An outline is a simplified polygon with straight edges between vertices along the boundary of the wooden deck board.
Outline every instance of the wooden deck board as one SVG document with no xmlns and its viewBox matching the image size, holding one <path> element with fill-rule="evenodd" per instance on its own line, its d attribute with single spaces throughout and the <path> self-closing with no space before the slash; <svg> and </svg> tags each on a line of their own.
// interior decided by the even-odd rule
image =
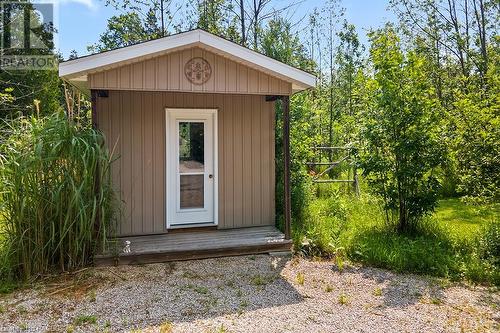
<svg viewBox="0 0 500 333">
<path fill-rule="evenodd" d="M 95 256 L 95 264 L 99 266 L 105 265 L 128 264 L 136 264 L 217 257 L 275 252 L 290 251 L 292 242 L 284 239 L 284 234 L 272 226 L 219 230 L 203 230 L 199 231 L 195 229 L 191 232 L 173 232 L 161 235 L 125 237 L 118 239 L 120 246 L 124 246 L 126 240 L 130 241 L 131 253 L 121 253 L 117 255 L 109 254 Z"/>
</svg>

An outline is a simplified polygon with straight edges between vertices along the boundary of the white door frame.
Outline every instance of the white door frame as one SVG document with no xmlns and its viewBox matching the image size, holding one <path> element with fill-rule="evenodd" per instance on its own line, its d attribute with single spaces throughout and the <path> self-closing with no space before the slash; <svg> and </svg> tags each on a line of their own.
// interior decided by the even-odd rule
<svg viewBox="0 0 500 333">
<path fill-rule="evenodd" d="M 218 220 L 218 146 L 217 109 L 183 108 L 165 108 L 166 115 L 165 120 L 165 144 L 166 149 L 165 162 L 166 169 L 165 180 L 165 207 L 166 225 L 167 229 L 194 227 L 213 226 L 218 226 Z M 177 210 L 176 205 L 178 200 L 176 186 L 171 181 L 174 164 L 178 162 L 178 157 L 174 155 L 177 150 L 175 147 L 176 142 L 171 142 L 171 122 L 176 119 L 184 117 L 187 120 L 191 120 L 195 121 L 197 115 L 202 119 L 208 115 L 212 115 L 212 123 L 213 167 L 213 213 L 214 221 L 206 223 L 171 224 L 173 216 L 172 209 Z M 174 188 L 176 197 L 172 199 Z"/>
</svg>

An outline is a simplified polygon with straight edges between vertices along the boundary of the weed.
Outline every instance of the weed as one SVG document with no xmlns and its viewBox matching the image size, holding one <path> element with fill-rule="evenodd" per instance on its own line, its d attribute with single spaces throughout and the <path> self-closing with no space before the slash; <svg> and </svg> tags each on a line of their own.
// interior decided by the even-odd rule
<svg viewBox="0 0 500 333">
<path fill-rule="evenodd" d="M 374 289 L 373 294 L 375 296 L 382 296 L 382 289 L 379 287 L 378 287 Z"/>
<path fill-rule="evenodd" d="M 89 315 L 81 314 L 76 317 L 73 322 L 75 324 L 73 325 L 80 326 L 90 324 L 96 324 L 97 322 L 97 317 L 94 315 Z"/>
<path fill-rule="evenodd" d="M 260 275 L 256 275 L 251 278 L 252 285 L 253 283 L 256 286 L 262 286 L 267 284 L 267 282 L 265 278 L 262 276 Z"/>
<path fill-rule="evenodd" d="M 96 292 L 97 291 L 93 290 L 89 293 L 89 301 L 94 303 L 95 301 L 96 303 L 97 294 L 96 296 Z"/>
<path fill-rule="evenodd" d="M 244 299 L 240 301 L 239 307 L 242 308 L 247 308 L 249 304 L 247 300 L 245 299 Z"/>
<path fill-rule="evenodd" d="M 342 247 L 338 247 L 340 248 L 335 249 L 335 261 L 338 271 L 341 272 L 344 270 L 345 260 L 345 249 Z"/>
<path fill-rule="evenodd" d="M 0 295 L 3 294 L 7 294 L 11 293 L 17 289 L 21 287 L 21 284 L 18 282 L 8 280 L 4 280 L 0 279 Z M 4 258 L 4 260 L 6 259 L 8 258 Z M 1 243 L 0 244 L 1 247 Z"/>
<path fill-rule="evenodd" d="M 216 332 L 219 333 L 227 333 L 228 331 L 224 326 L 222 323 L 221 325 L 217 330 Z"/>
<path fill-rule="evenodd" d="M 442 300 L 436 297 L 434 297 L 430 299 L 430 302 L 435 305 L 440 305 L 442 304 Z"/>
<path fill-rule="evenodd" d="M 159 329 L 160 333 L 171 333 L 173 330 L 173 326 L 172 322 L 168 321 L 160 325 Z"/>
<path fill-rule="evenodd" d="M 339 272 L 342 272 L 344 268 L 344 260 L 342 256 L 336 256 L 335 258 L 337 269 L 338 267 Z"/>
<path fill-rule="evenodd" d="M 305 277 L 303 273 L 302 272 L 298 272 L 300 273 L 297 273 L 296 280 L 297 284 L 302 285 L 304 285 L 305 279 Z"/>
<path fill-rule="evenodd" d="M 209 293 L 209 289 L 207 287 L 201 286 L 197 286 L 193 288 L 194 291 L 200 294 L 207 294 Z"/>
<path fill-rule="evenodd" d="M 72 325 L 68 325 L 66 328 L 66 333 L 73 333 L 75 331 L 75 327 Z"/>
<path fill-rule="evenodd" d="M 18 325 L 19 329 L 24 331 L 28 330 L 28 325 L 25 323 L 21 323 Z"/>
<path fill-rule="evenodd" d="M 205 306 L 207 310 L 217 305 L 218 301 L 218 299 L 214 297 L 208 297 L 204 299 L 199 303 L 201 303 Z"/>
<path fill-rule="evenodd" d="M 338 303 L 342 305 L 345 305 L 349 303 L 348 297 L 344 294 L 343 293 L 339 296 L 338 301 Z"/>
<path fill-rule="evenodd" d="M 190 271 L 184 271 L 182 276 L 185 278 L 192 279 L 200 279 L 201 277 L 200 275 L 194 272 Z"/>
<path fill-rule="evenodd" d="M 328 284 L 325 289 L 326 292 L 328 293 L 333 291 L 333 287 L 332 286 Z"/>
</svg>

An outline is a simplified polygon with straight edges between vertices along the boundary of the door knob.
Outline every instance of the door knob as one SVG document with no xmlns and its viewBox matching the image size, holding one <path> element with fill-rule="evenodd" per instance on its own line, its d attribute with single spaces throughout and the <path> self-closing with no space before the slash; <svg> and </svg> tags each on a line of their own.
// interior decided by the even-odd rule
<svg viewBox="0 0 500 333">
<path fill-rule="evenodd" d="M 213 174 L 210 174 L 209 177 L 211 179 L 214 177 Z"/>
</svg>

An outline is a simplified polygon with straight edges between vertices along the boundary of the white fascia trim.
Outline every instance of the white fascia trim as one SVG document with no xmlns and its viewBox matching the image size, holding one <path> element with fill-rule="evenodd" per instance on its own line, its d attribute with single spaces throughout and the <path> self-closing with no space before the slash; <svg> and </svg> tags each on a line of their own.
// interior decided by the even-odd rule
<svg viewBox="0 0 500 333">
<path fill-rule="evenodd" d="M 199 43 L 199 35 L 198 31 L 189 31 L 191 32 L 181 33 L 164 38 L 147 42 L 118 49 L 88 56 L 78 59 L 63 62 L 59 64 L 59 77 L 72 76 L 76 74 L 86 74 L 87 71 L 127 61 L 136 58 L 153 55 L 167 51 L 176 48 Z"/>
<path fill-rule="evenodd" d="M 310 88 L 316 86 L 316 77 L 313 75 L 285 64 L 266 56 L 240 46 L 224 39 L 201 30 L 196 30 L 183 33 L 144 43 L 130 46 L 115 50 L 89 56 L 61 63 L 59 66 L 59 76 L 70 78 L 76 76 L 85 76 L 87 72 L 102 67 L 113 65 L 134 59 L 166 52 L 173 49 L 194 45 L 198 45 L 217 50 L 230 56 L 240 59 L 242 62 L 255 65 L 265 70 L 273 72 L 276 76 L 287 78 L 294 83 L 294 91 Z"/>
<path fill-rule="evenodd" d="M 230 55 L 238 58 L 245 62 L 251 63 L 273 72 L 278 76 L 284 76 L 297 83 L 305 89 L 316 86 L 316 77 L 311 74 L 283 63 L 274 59 L 233 43 L 222 38 L 208 33 L 204 31 L 200 30 L 200 43 L 219 50 Z"/>
</svg>

